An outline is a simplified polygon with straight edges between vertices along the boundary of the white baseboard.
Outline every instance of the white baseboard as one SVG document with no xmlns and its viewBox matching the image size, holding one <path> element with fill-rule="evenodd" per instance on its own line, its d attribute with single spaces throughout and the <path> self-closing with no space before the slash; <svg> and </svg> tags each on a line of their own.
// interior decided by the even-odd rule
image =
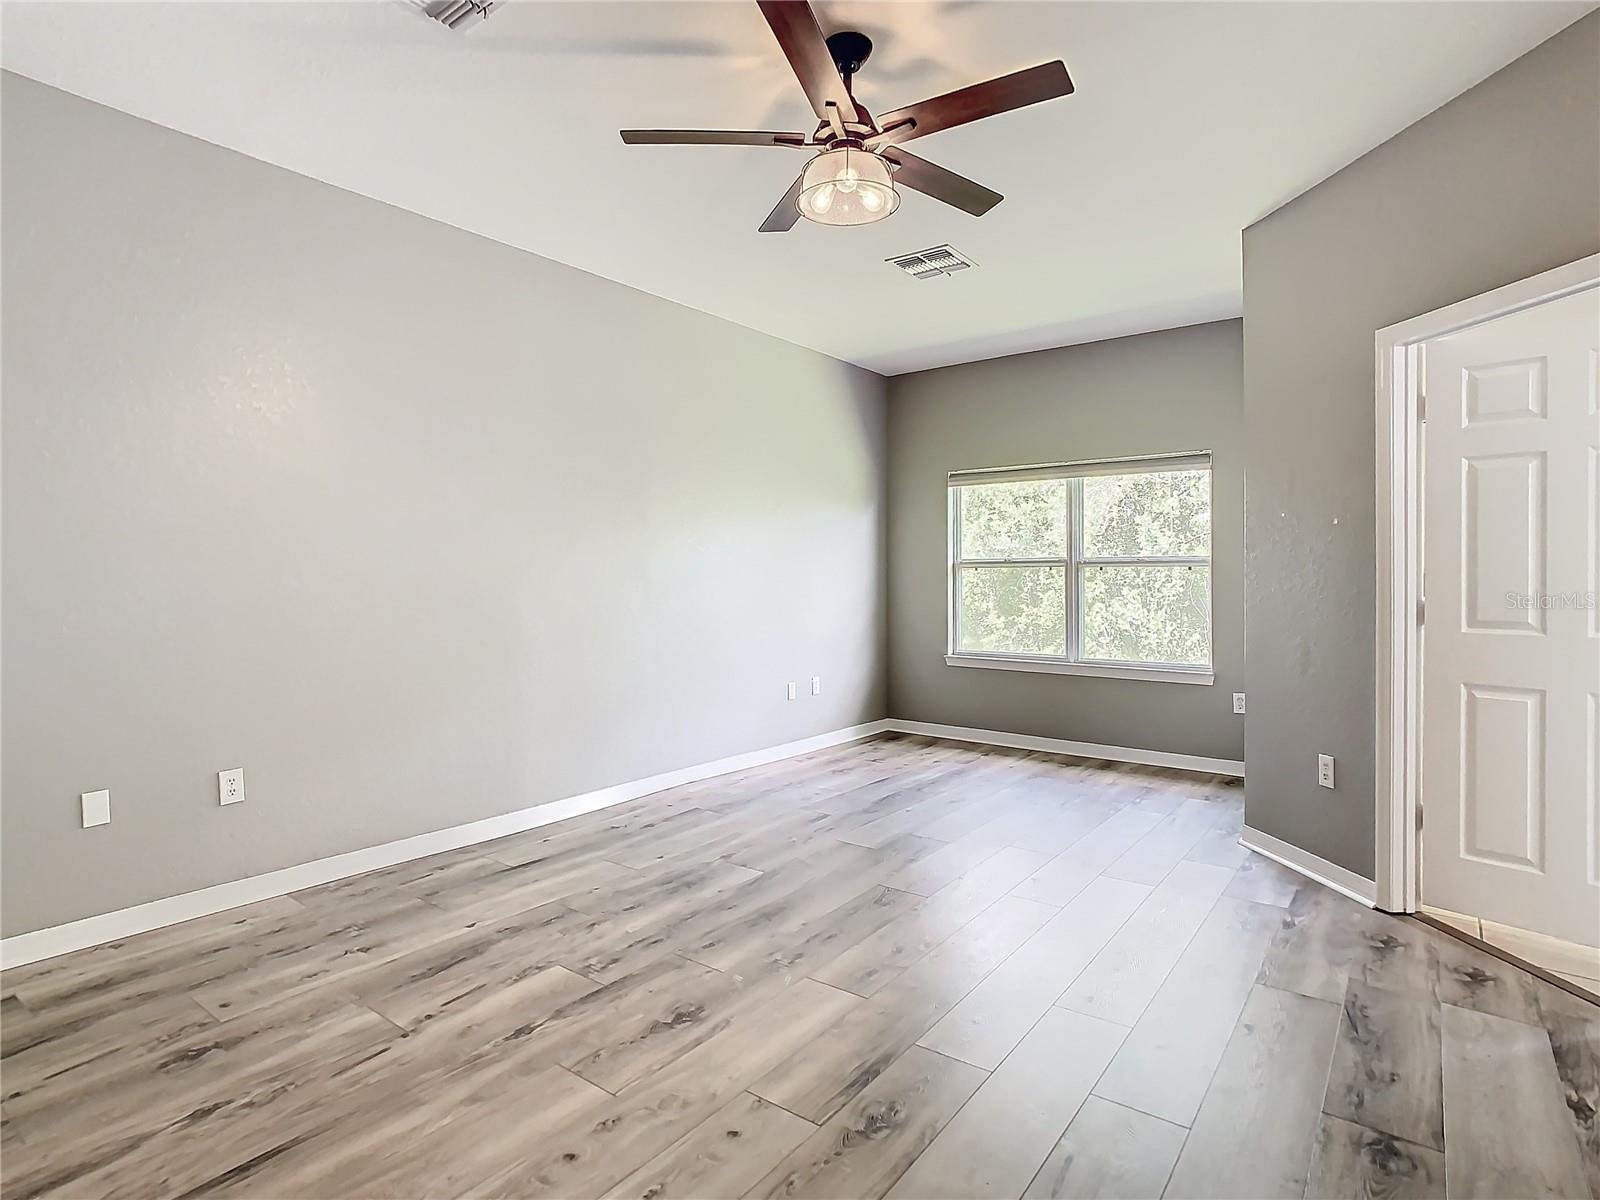
<svg viewBox="0 0 1600 1200">
<path fill-rule="evenodd" d="M 426 856 L 522 832 L 682 785 L 887 732 L 892 723 L 879 720 L 607 787 L 525 809 L 273 871 L 0 940 L 0 965 L 15 967 Z"/>
<path fill-rule="evenodd" d="M 1376 886 L 1374 881 L 1256 829 L 1246 826 L 1240 839 L 1241 844 L 1303 875 L 1369 907 L 1376 906 Z"/>
<path fill-rule="evenodd" d="M 0 944 L 0 966 L 16 967 L 415 859 L 503 837 L 609 807 L 662 790 L 888 732 L 902 733 L 1235 776 L 1244 774 L 1241 762 L 923 722 L 889 719 L 875 721 L 603 788 L 525 809 L 228 882 L 4 939 Z M 1264 847 L 1253 847 L 1350 895 L 1348 889 Z M 1351 873 L 1305 855 L 1325 871 Z"/>
<path fill-rule="evenodd" d="M 1238 777 L 1244 776 L 1244 763 L 1239 761 L 1099 744 L 973 728 L 890 718 L 886 723 L 888 730 L 933 737 L 1146 765 L 1158 766 Z"/>
</svg>

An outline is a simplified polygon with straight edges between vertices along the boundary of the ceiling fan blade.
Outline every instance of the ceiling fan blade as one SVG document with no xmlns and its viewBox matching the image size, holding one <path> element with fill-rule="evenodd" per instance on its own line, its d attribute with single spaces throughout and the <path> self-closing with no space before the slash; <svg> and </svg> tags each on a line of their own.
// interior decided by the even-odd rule
<svg viewBox="0 0 1600 1200">
<path fill-rule="evenodd" d="M 800 133 L 751 131 L 692 130 L 653 130 L 620 130 L 622 142 L 632 145 L 716 145 L 787 146 L 806 148 L 806 136 Z"/>
<path fill-rule="evenodd" d="M 1075 88 L 1062 61 L 1058 60 L 967 87 L 878 116 L 878 126 L 883 132 L 868 140 L 868 147 L 877 149 L 1072 93 Z"/>
<path fill-rule="evenodd" d="M 842 121 L 858 121 L 856 107 L 832 57 L 810 5 L 803 0 L 758 0 L 758 4 L 806 94 L 819 120 L 829 121 L 829 106 L 835 106 Z"/>
<path fill-rule="evenodd" d="M 1002 195 L 975 182 L 897 147 L 884 147 L 883 157 L 897 165 L 893 175 L 894 182 L 913 189 L 976 216 L 983 216 L 1003 199 Z"/>
<path fill-rule="evenodd" d="M 804 178 L 803 172 L 794 182 L 760 227 L 760 233 L 787 231 L 793 227 L 800 218 L 797 202 Z"/>
</svg>

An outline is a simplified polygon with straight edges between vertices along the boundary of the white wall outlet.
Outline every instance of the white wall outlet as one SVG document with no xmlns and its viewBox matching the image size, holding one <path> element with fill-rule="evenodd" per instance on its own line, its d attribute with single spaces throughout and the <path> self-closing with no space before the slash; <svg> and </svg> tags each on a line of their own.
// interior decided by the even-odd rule
<svg viewBox="0 0 1600 1200">
<path fill-rule="evenodd" d="M 1318 785 L 1332 790 L 1335 786 L 1334 763 L 1333 755 L 1318 754 Z"/>
<path fill-rule="evenodd" d="M 245 784 L 243 767 L 218 772 L 219 801 L 224 806 L 245 801 Z"/>
<path fill-rule="evenodd" d="M 109 789 L 80 794 L 82 826 L 88 828 L 110 823 L 111 818 Z"/>
<path fill-rule="evenodd" d="M 1246 694 L 1242 692 L 1237 692 L 1232 694 L 1232 710 L 1234 714 L 1243 715 L 1246 713 Z"/>
<path fill-rule="evenodd" d="M 792 701 L 796 700 L 797 696 L 797 684 L 791 681 L 786 684 L 786 696 L 787 700 Z"/>
<path fill-rule="evenodd" d="M 821 680 L 819 676 L 812 676 L 810 682 L 810 693 L 814 696 L 820 695 L 821 691 Z"/>
</svg>

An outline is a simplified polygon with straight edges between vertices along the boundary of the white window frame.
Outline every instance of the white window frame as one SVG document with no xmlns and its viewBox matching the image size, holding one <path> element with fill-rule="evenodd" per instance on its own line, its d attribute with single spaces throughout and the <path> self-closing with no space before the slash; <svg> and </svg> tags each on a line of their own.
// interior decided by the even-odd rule
<svg viewBox="0 0 1600 1200">
<path fill-rule="evenodd" d="M 1205 469 L 1211 486 L 1214 531 L 1214 478 L 1209 450 L 1153 456 L 950 472 L 947 489 L 947 636 L 945 662 L 951 666 L 1205 685 L 1214 684 L 1215 615 L 1213 607 L 1211 637 L 1213 662 L 1202 664 L 1174 664 L 1085 659 L 1080 655 L 1080 576 L 1085 567 L 1125 565 L 1179 565 L 1207 571 L 1207 595 L 1212 591 L 1212 556 L 1085 556 L 1083 552 L 1083 479 L 1095 476 Z M 959 617 L 962 568 L 1008 566 L 1063 567 L 1066 641 L 1066 656 L 959 651 Z M 1067 479 L 1068 552 L 1066 556 L 1018 558 L 968 559 L 961 558 L 960 493 L 962 487 L 985 483 L 1016 482 L 1050 479 Z"/>
</svg>

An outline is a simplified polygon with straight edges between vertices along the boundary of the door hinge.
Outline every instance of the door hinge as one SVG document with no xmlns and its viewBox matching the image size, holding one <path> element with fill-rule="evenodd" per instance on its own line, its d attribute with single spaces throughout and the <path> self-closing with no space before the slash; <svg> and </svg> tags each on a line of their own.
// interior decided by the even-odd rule
<svg viewBox="0 0 1600 1200">
<path fill-rule="evenodd" d="M 1417 624 L 1420 626 L 1425 623 L 1425 614 L 1426 604 L 1425 597 L 1419 597 L 1417 608 Z"/>
<path fill-rule="evenodd" d="M 1426 422 L 1426 417 L 1427 399 L 1425 393 L 1419 393 L 1418 398 L 1418 416 L 1419 422 Z"/>
<path fill-rule="evenodd" d="M 1423 829 L 1424 821 L 1424 807 L 1419 800 L 1416 811 L 1416 827 L 1419 832 Z"/>
</svg>

